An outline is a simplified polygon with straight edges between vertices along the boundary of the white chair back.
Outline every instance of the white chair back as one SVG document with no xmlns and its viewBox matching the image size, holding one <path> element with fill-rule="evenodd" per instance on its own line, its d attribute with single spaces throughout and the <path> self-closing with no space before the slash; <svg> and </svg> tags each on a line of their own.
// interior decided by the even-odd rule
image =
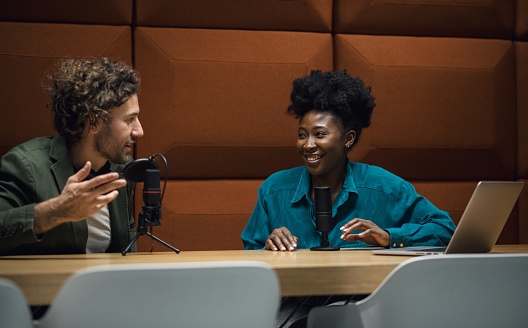
<svg viewBox="0 0 528 328">
<path fill-rule="evenodd" d="M 17 285 L 10 280 L 4 278 L 0 278 L 0 327 L 5 328 L 28 328 L 33 327 L 32 322 L 32 316 L 26 299 L 23 293 Z"/>
<path fill-rule="evenodd" d="M 309 313 L 308 328 L 331 327 L 354 327 L 375 328 L 398 327 L 418 328 L 425 327 L 477 327 L 481 328 L 512 327 L 528 327 L 528 321 L 528 254 L 456 254 L 458 255 L 427 256 L 414 258 L 403 263 L 393 270 L 377 289 L 365 299 L 354 304 L 343 306 L 334 306 L 315 308 Z"/>
<path fill-rule="evenodd" d="M 117 328 L 148 327 L 186 327 L 190 328 L 207 327 L 272 327 L 279 304 L 280 296 L 278 279 L 275 273 L 267 264 L 259 262 L 229 262 L 177 263 L 151 264 L 129 264 L 92 267 L 77 272 L 62 287 L 45 316 L 37 323 L 37 327 L 46 328 L 74 327 L 78 328 L 107 327 Z"/>
</svg>

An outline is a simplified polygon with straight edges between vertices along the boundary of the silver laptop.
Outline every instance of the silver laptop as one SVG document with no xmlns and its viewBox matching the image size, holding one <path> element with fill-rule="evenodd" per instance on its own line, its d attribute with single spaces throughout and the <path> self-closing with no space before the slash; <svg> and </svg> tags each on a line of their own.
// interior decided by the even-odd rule
<svg viewBox="0 0 528 328">
<path fill-rule="evenodd" d="M 372 253 L 379 255 L 403 255 L 407 256 L 420 255 L 454 254 L 459 253 L 485 253 L 491 251 L 495 244 L 519 196 L 524 184 L 523 182 L 498 181 L 481 181 L 478 184 L 463 214 L 452 238 L 447 247 L 439 246 L 420 246 L 373 250 Z"/>
</svg>

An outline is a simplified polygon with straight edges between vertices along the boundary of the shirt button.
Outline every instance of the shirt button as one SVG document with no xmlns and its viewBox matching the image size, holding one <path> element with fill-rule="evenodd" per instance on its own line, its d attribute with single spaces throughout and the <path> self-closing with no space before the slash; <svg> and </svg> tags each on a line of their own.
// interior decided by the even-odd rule
<svg viewBox="0 0 528 328">
<path fill-rule="evenodd" d="M 404 244 L 402 243 L 400 243 L 400 247 L 404 247 Z"/>
</svg>

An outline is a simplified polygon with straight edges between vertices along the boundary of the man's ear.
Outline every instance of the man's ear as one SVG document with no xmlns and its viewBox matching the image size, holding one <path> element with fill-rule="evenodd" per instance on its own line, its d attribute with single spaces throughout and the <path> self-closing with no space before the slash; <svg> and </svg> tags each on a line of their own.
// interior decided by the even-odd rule
<svg viewBox="0 0 528 328">
<path fill-rule="evenodd" d="M 352 147 L 355 141 L 356 137 L 356 132 L 353 130 L 349 130 L 345 135 L 345 146 L 349 149 Z"/>
<path fill-rule="evenodd" d="M 86 119 L 85 124 L 85 130 L 90 132 L 91 133 L 98 133 L 102 125 L 102 123 L 101 119 L 98 118 L 93 115 L 91 115 Z"/>
</svg>

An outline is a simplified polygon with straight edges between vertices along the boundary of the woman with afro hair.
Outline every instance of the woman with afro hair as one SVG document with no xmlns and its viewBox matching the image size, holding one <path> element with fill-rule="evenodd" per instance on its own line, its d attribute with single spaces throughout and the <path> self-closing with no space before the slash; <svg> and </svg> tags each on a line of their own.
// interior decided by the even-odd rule
<svg viewBox="0 0 528 328">
<path fill-rule="evenodd" d="M 426 199 L 418 194 L 410 183 L 379 167 L 358 163 L 349 162 L 347 155 L 358 141 L 363 129 L 369 127 L 375 103 L 370 89 L 360 78 L 348 75 L 346 71 L 332 72 L 312 71 L 310 75 L 294 80 L 290 98 L 291 102 L 287 112 L 299 120 L 298 136 L 296 147 L 305 165 L 278 172 L 270 176 L 259 188 L 257 203 L 242 236 L 245 249 L 266 249 L 274 251 L 290 251 L 309 248 L 321 245 L 322 235 L 316 228 L 314 201 L 314 187 L 330 187 L 332 206 L 332 230 L 326 234 L 330 246 L 342 248 L 364 247 L 370 245 L 386 247 L 397 247 L 427 245 L 447 245 L 456 228 L 448 213 L 440 210 Z"/>
</svg>

